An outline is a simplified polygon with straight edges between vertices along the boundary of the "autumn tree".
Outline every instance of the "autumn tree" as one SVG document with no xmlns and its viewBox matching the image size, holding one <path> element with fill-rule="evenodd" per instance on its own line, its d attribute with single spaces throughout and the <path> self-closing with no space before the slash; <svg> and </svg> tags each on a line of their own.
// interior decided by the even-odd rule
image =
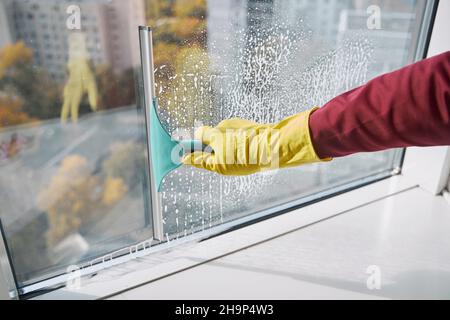
<svg viewBox="0 0 450 320">
<path fill-rule="evenodd" d="M 79 155 L 69 155 L 62 162 L 56 173 L 52 178 L 48 186 L 41 191 L 38 197 L 38 204 L 39 208 L 47 213 L 49 226 L 46 236 L 48 245 L 53 246 L 57 244 L 71 234 L 77 232 L 84 226 L 90 223 L 93 219 L 98 220 L 107 212 L 109 208 L 121 200 L 128 189 L 121 178 L 111 177 L 107 177 L 103 182 L 100 176 L 96 175 L 92 175 L 86 158 Z"/>
<path fill-rule="evenodd" d="M 23 112 L 22 105 L 23 107 L 23 102 L 19 98 L 15 97 L 4 96 L 4 97 L 0 96 L 0 128 L 28 123 L 34 121 L 34 119 L 30 117 L 27 113 Z"/>
<path fill-rule="evenodd" d="M 143 174 L 142 170 L 145 168 L 146 152 L 144 144 L 131 141 L 127 141 L 125 142 L 121 142 L 114 144 L 111 148 L 111 154 L 102 164 L 102 170 L 106 175 L 108 177 L 115 179 L 121 179 L 131 190 L 142 178 Z"/>
<path fill-rule="evenodd" d="M 99 94 L 99 109 L 109 109 L 119 107 L 128 106 L 134 104 L 136 100 L 135 81 L 135 75 L 133 69 L 124 70 L 122 73 L 116 73 L 110 66 L 104 65 L 100 65 L 96 67 L 95 76 Z"/>
<path fill-rule="evenodd" d="M 73 155 L 65 158 L 57 172 L 51 180 L 49 186 L 41 191 L 38 198 L 38 204 L 41 210 L 44 210 L 48 214 L 49 228 L 47 235 L 47 241 L 51 247 L 55 245 L 64 238 L 80 228 L 84 217 L 88 214 L 92 212 L 95 206 L 95 199 L 92 195 L 97 183 L 96 179 L 90 175 L 86 159 L 77 155 Z"/>
<path fill-rule="evenodd" d="M 206 13 L 206 0 L 176 0 L 174 4 L 174 12 L 175 16 L 180 17 L 191 17 L 199 19 L 205 19 Z"/>
<path fill-rule="evenodd" d="M 33 59 L 33 54 L 31 49 L 25 46 L 24 41 L 19 41 L 19 42 L 12 44 L 7 45 L 0 50 L 0 79 L 10 76 L 16 72 L 16 68 L 24 64 L 28 64 L 32 63 Z"/>
<path fill-rule="evenodd" d="M 172 116 L 176 121 L 180 127 L 189 128 L 193 126 L 195 120 L 200 120 L 206 123 L 210 121 L 210 115 L 212 100 L 210 81 L 209 58 L 207 52 L 197 45 L 190 47 L 185 47 L 178 50 L 174 65 L 177 76 L 169 85 L 167 90 L 161 93 L 161 108 L 169 108 L 173 112 Z"/>
<path fill-rule="evenodd" d="M 208 121 L 211 98 L 208 82 L 209 78 L 209 60 L 206 48 L 206 15 L 207 11 L 206 0 L 179 0 L 167 1 L 149 0 L 147 4 L 149 24 L 155 26 L 153 35 L 154 41 L 154 60 L 156 72 L 157 91 L 160 108 L 165 109 L 171 114 L 171 118 L 181 126 L 191 127 L 195 118 L 199 120 Z"/>
<path fill-rule="evenodd" d="M 41 68 L 37 68 L 34 63 L 32 50 L 21 41 L 15 43 L 7 45 L 0 50 L 0 93 L 7 96 L 11 99 L 15 97 L 21 98 L 22 104 L 21 111 L 31 118 L 46 119 L 59 116 L 60 102 L 60 89 L 57 84 L 53 81 L 47 72 Z"/>
</svg>

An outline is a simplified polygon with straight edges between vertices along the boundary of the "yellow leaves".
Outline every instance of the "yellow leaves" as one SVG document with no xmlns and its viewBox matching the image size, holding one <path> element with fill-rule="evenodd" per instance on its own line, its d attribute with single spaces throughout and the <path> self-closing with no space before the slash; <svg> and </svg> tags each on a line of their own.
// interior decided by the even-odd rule
<svg viewBox="0 0 450 320">
<path fill-rule="evenodd" d="M 22 111 L 22 106 L 23 104 L 21 100 L 17 98 L 8 96 L 0 97 L 0 128 L 5 127 L 17 125 L 32 122 L 37 120 L 30 117 Z"/>
<path fill-rule="evenodd" d="M 121 178 L 115 178 L 108 176 L 105 181 L 102 199 L 102 201 L 105 205 L 110 206 L 114 205 L 122 199 L 124 195 L 128 190 L 128 188 L 124 182 Z"/>
<path fill-rule="evenodd" d="M 192 17 L 186 17 L 180 18 L 175 20 L 170 26 L 170 30 L 179 38 L 184 39 L 190 38 L 202 32 L 205 27 L 204 23 L 202 20 Z"/>
<path fill-rule="evenodd" d="M 90 223 L 90 222 L 100 220 L 111 208 L 122 200 L 128 191 L 129 188 L 124 178 L 111 175 L 115 170 L 113 167 L 111 172 L 105 172 L 99 175 L 92 175 L 88 161 L 85 157 L 78 155 L 69 155 L 64 159 L 47 187 L 43 188 L 37 198 L 38 207 L 47 213 L 49 224 L 49 228 L 46 235 L 48 244 L 55 245 L 71 234 L 78 231 L 79 228 Z M 126 166 L 120 169 L 124 170 L 130 169 L 134 162 L 126 161 L 130 154 L 121 154 L 118 161 L 123 160 Z M 130 151 L 134 148 L 132 144 L 123 144 L 125 147 L 124 152 Z M 113 161 L 112 164 L 117 163 Z"/>
<path fill-rule="evenodd" d="M 146 0 L 145 8 L 146 8 L 146 18 L 153 21 L 159 18 L 161 14 L 161 10 L 166 9 L 168 5 L 168 4 L 166 0 Z M 149 24 L 152 25 L 154 24 Z"/>
<path fill-rule="evenodd" d="M 146 158 L 146 154 L 144 145 L 133 141 L 115 143 L 111 148 L 111 156 L 102 163 L 102 170 L 108 177 L 119 178 L 123 180 L 127 186 L 131 188 L 137 183 L 138 183 L 142 174 L 142 170 L 145 165 Z"/>
<path fill-rule="evenodd" d="M 175 16 L 180 17 L 194 17 L 192 16 L 200 17 L 206 10 L 206 0 L 176 0 L 174 8 L 174 12 Z"/>
<path fill-rule="evenodd" d="M 27 47 L 23 41 L 20 41 L 13 44 L 7 45 L 0 50 L 0 79 L 4 77 L 8 69 L 16 65 L 31 62 L 33 58 L 33 54 L 31 49 Z"/>
<path fill-rule="evenodd" d="M 0 90 L 2 97 L 8 96 L 12 98 L 19 98 L 23 104 L 21 111 L 25 113 L 31 118 L 47 119 L 55 117 L 58 113 L 58 106 L 60 103 L 60 86 L 51 77 L 49 73 L 44 66 L 40 66 L 33 62 L 32 50 L 26 47 L 22 41 L 17 43 L 8 45 L 0 49 Z M 17 124 L 29 121 L 22 114 L 18 119 L 14 119 L 11 124 Z M 13 112 L 15 117 L 18 116 L 17 112 Z M 7 111 L 11 112 L 11 108 Z"/>
<path fill-rule="evenodd" d="M 172 2 L 168 1 L 148 0 L 149 5 L 146 7 L 152 12 L 148 16 L 149 20 L 148 23 L 155 27 L 154 34 L 154 43 L 157 44 L 162 42 L 174 44 L 179 47 L 181 47 L 188 43 L 191 45 L 197 43 L 203 45 L 205 44 L 204 32 L 206 32 L 206 15 L 207 9 L 206 0 L 176 0 Z"/>
<path fill-rule="evenodd" d="M 78 155 L 70 155 L 65 158 L 55 174 L 52 178 L 48 187 L 42 190 L 38 197 L 38 206 L 47 212 L 50 227 L 47 233 L 47 240 L 50 245 L 55 245 L 65 237 L 80 227 L 84 218 L 91 214 L 95 207 L 95 199 L 92 194 L 98 184 L 98 179 L 94 176 L 90 175 L 87 159 Z"/>
<path fill-rule="evenodd" d="M 159 67 L 164 66 L 167 68 L 170 68 L 175 60 L 179 47 L 175 44 L 163 42 L 157 42 L 154 46 L 154 61 L 155 67 Z"/>
<path fill-rule="evenodd" d="M 202 74 L 206 75 L 209 67 L 209 57 L 207 52 L 201 48 L 197 46 L 189 47 L 180 49 L 175 62 L 176 68 L 176 72 L 180 74 L 192 73 L 198 75 L 198 76 Z"/>
<path fill-rule="evenodd" d="M 175 18 L 176 17 L 175 21 L 172 25 L 172 30 L 175 34 L 181 38 L 185 39 L 191 37 L 202 30 L 205 26 L 204 24 L 206 12 L 206 0 L 176 0 L 173 10 Z"/>
<path fill-rule="evenodd" d="M 53 207 L 59 207 L 67 200 L 76 196 L 76 192 L 83 187 L 86 186 L 89 175 L 89 171 L 86 158 L 78 155 L 70 155 L 65 158 L 55 174 L 52 178 L 49 185 L 46 189 L 42 190 L 38 197 L 38 206 L 43 210 L 47 210 Z M 69 207 L 73 207 L 71 203 Z"/>
<path fill-rule="evenodd" d="M 180 78 L 184 78 L 187 70 L 193 74 L 203 74 L 203 67 L 206 71 L 208 63 L 208 56 L 206 52 L 206 24 L 207 0 L 176 0 L 172 1 L 154 0 L 147 0 L 148 7 L 152 12 L 149 22 L 155 26 L 153 37 L 154 37 L 154 61 L 157 71 L 155 75 L 158 87 L 163 89 L 158 94 L 161 108 L 176 108 L 179 106 L 174 106 L 174 97 L 178 95 L 177 90 L 183 90 L 185 93 L 185 83 L 180 83 Z M 199 62 L 203 59 L 202 63 Z"/>
</svg>

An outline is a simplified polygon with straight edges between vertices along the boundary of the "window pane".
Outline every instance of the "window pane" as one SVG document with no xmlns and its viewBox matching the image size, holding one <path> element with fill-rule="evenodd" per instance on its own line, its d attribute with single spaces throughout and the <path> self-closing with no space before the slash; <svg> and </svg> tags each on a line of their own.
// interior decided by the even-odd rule
<svg viewBox="0 0 450 320">
<path fill-rule="evenodd" d="M 154 27 L 155 73 L 159 103 L 159 113 L 173 135 L 189 130 L 190 134 L 197 125 L 215 125 L 223 119 L 239 117 L 265 123 L 272 122 L 315 106 L 320 106 L 339 94 L 366 82 L 378 74 L 392 70 L 413 61 L 415 54 L 425 5 L 425 1 L 377 1 L 378 6 L 371 6 L 372 1 L 332 0 L 327 1 L 307 0 L 225 0 L 163 1 L 151 0 L 147 2 L 147 22 Z M 400 163 L 401 151 L 392 151 L 356 155 L 324 164 L 318 164 L 243 177 L 225 177 L 191 168 L 181 167 L 166 178 L 161 193 L 165 232 L 171 239 L 183 236 L 294 200 L 328 190 L 372 176 L 389 175 Z"/>
<path fill-rule="evenodd" d="M 21 284 L 64 271 L 68 265 L 93 258 L 151 237 L 151 231 L 145 209 L 148 192 L 146 188 L 146 139 L 143 115 L 136 105 L 137 97 L 135 79 L 139 79 L 140 62 L 137 26 L 145 23 L 144 5 L 143 1 L 76 1 L 74 5 L 57 1 L 10 1 L 2 0 L 0 5 L 0 217 L 4 225 L 17 277 Z"/>
<path fill-rule="evenodd" d="M 140 68 L 137 25 L 153 26 L 155 73 L 160 116 L 170 132 L 176 136 L 199 125 L 215 125 L 225 118 L 240 117 L 261 122 L 274 122 L 286 116 L 323 104 L 338 94 L 361 84 L 381 73 L 392 70 L 414 60 L 426 1 L 377 1 L 378 7 L 371 6 L 371 1 L 335 0 L 82 0 L 70 3 L 53 0 L 0 0 L 0 204 L 0 217 L 4 225 L 18 281 L 23 285 L 64 272 L 67 266 L 94 259 L 113 251 L 152 238 L 146 159 L 146 137 L 139 89 Z M 326 164 L 317 164 L 247 177 L 225 177 L 182 166 L 165 178 L 161 192 L 165 234 L 171 239 L 187 235 L 298 199 L 340 187 L 351 182 L 362 183 L 368 177 L 390 174 L 391 170 L 399 166 L 399 150 L 346 157 Z"/>
</svg>

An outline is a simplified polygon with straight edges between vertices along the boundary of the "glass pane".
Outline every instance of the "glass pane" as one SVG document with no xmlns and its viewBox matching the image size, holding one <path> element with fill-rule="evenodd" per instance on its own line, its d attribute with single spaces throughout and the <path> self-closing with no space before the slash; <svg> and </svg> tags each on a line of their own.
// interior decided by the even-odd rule
<svg viewBox="0 0 450 320">
<path fill-rule="evenodd" d="M 40 1 L 0 0 L 0 217 L 5 227 L 17 277 L 21 284 L 65 270 L 68 265 L 93 258 L 151 237 L 151 230 L 145 208 L 149 193 L 146 187 L 146 139 L 143 115 L 137 105 L 137 96 L 135 80 L 139 78 L 140 62 L 137 25 L 145 24 L 144 1 L 101 0 L 68 2 L 50 0 Z"/>
<path fill-rule="evenodd" d="M 392 70 L 413 61 L 418 41 L 425 1 L 377 1 L 374 7 L 371 1 L 335 0 L 322 1 L 312 0 L 184 0 L 169 1 L 147 0 L 147 23 L 154 27 L 154 43 L 156 90 L 159 100 L 159 113 L 174 137 L 201 125 L 215 125 L 223 119 L 240 117 L 260 122 L 273 122 L 303 110 L 322 105 L 338 94 L 364 83 L 378 74 Z M 161 193 L 165 232 L 171 239 L 183 236 L 306 196 L 315 194 L 383 173 L 387 176 L 399 163 L 401 151 L 391 151 L 351 156 L 325 164 L 317 164 L 244 177 L 226 177 L 182 166 L 165 179 Z"/>
<path fill-rule="evenodd" d="M 137 26 L 146 24 L 153 27 L 155 71 L 160 116 L 173 136 L 200 125 L 214 125 L 226 118 L 241 117 L 262 122 L 274 122 L 286 116 L 324 103 L 341 92 L 348 90 L 379 74 L 401 66 L 413 60 L 420 34 L 419 29 L 426 1 L 377 1 L 378 7 L 370 7 L 371 1 L 332 0 L 80 0 L 70 3 L 54 0 L 0 0 L 0 204 L 0 217 L 5 227 L 17 277 L 21 286 L 63 272 L 69 265 L 91 260 L 115 250 L 152 237 L 148 199 L 144 117 L 140 106 L 140 69 Z M 161 192 L 165 233 L 172 239 L 206 229 L 280 204 L 335 188 L 379 174 L 388 173 L 399 164 L 399 151 L 355 155 L 328 163 L 245 177 L 223 177 L 183 166 L 165 179 Z"/>
</svg>

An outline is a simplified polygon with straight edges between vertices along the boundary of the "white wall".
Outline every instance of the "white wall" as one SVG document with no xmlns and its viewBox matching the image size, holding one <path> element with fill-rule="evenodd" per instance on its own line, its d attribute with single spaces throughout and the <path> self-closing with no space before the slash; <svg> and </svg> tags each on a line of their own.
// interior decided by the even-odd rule
<svg viewBox="0 0 450 320">
<path fill-rule="evenodd" d="M 450 147 L 444 146 L 439 147 L 419 148 L 408 148 L 406 154 L 405 161 L 402 172 L 411 178 L 416 180 L 421 187 L 433 194 L 440 194 L 446 186 L 449 180 L 450 168 Z M 440 1 L 430 42 L 428 53 L 428 58 L 450 50 L 450 38 L 448 35 L 450 28 L 450 1 Z"/>
<path fill-rule="evenodd" d="M 437 13 L 432 36 L 429 49 L 428 56 L 430 57 L 450 50 L 450 39 L 449 35 L 450 27 L 450 1 L 440 1 Z"/>
</svg>

